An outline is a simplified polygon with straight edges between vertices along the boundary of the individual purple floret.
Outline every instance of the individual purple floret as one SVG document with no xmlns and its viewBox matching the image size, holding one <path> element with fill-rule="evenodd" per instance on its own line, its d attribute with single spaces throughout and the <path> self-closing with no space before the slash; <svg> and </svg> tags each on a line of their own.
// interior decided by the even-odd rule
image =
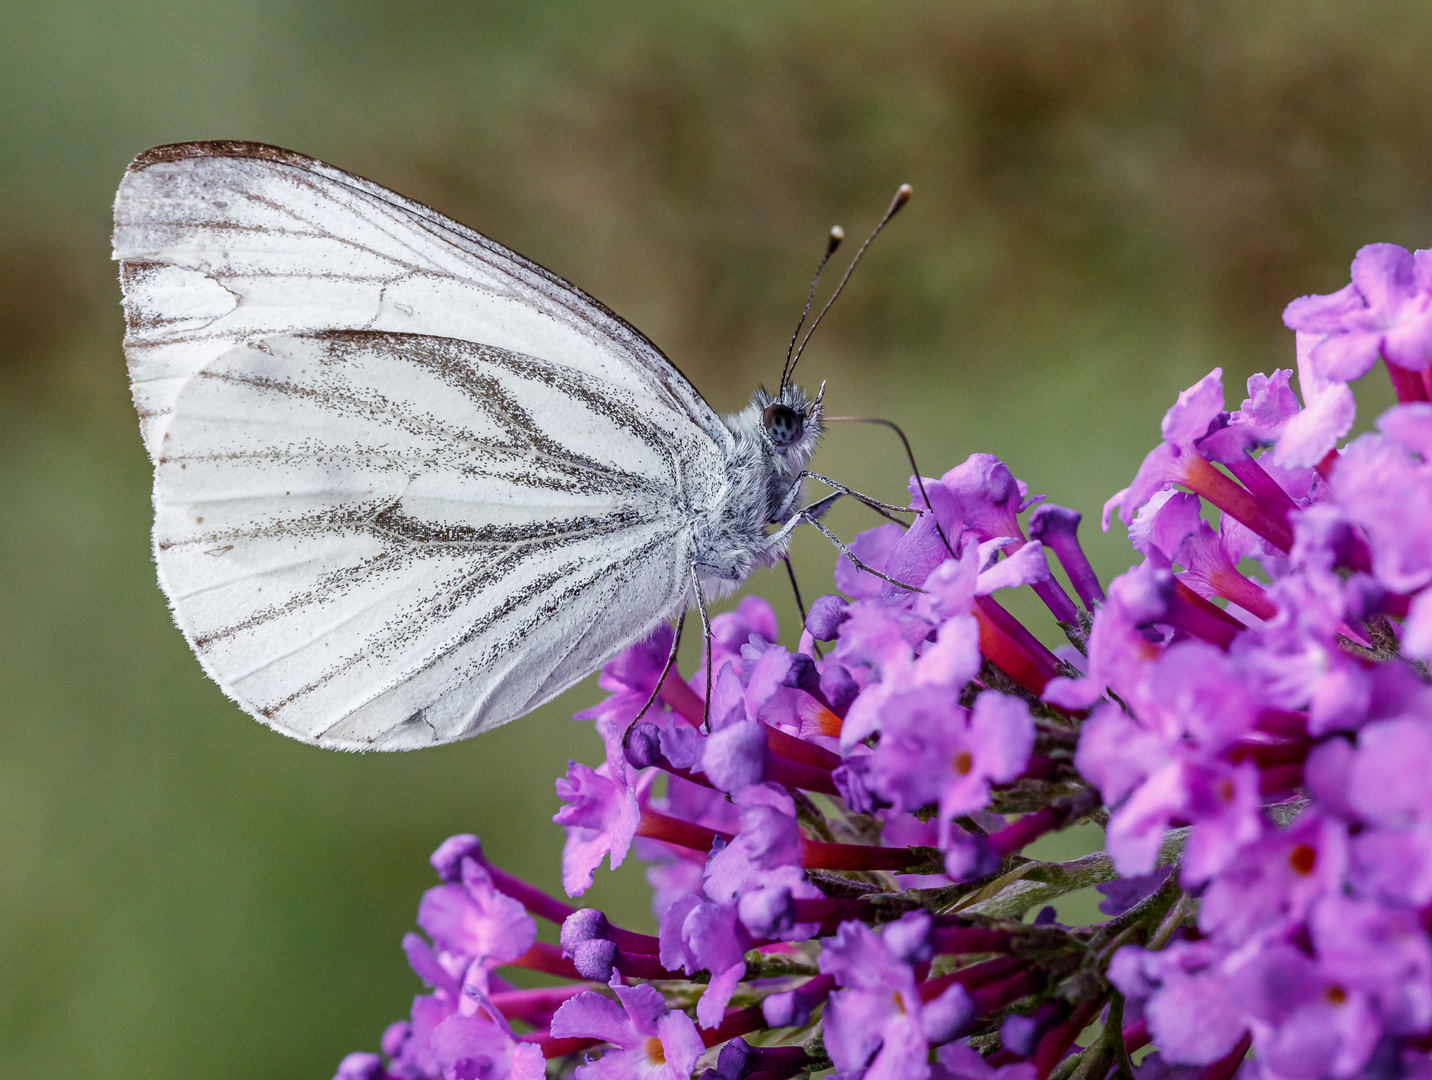
<svg viewBox="0 0 1432 1080">
<path fill-rule="evenodd" d="M 743 924 L 736 902 L 714 900 L 703 892 L 681 898 L 668 907 L 661 917 L 661 962 L 670 968 L 684 970 L 689 976 L 704 971 L 709 974 L 709 981 L 697 1004 L 696 1019 L 704 1029 L 718 1025 L 733 994 L 746 973 L 745 953 L 756 943 Z"/>
<path fill-rule="evenodd" d="M 937 805 L 941 822 L 984 808 L 988 804 L 991 784 L 1011 781 L 1025 770 L 1036 732 L 1027 706 L 1020 700 L 990 691 L 978 696 L 971 710 L 952 704 L 948 694 L 934 688 L 912 690 L 887 702 L 882 737 L 871 762 L 875 789 L 890 799 L 896 810 L 914 810 L 929 804 Z"/>
<path fill-rule="evenodd" d="M 637 1076 L 651 1080 L 684 1080 L 691 1075 L 704 1046 L 691 1019 L 683 1012 L 668 1009 L 659 991 L 648 985 L 626 986 L 617 975 L 610 984 L 618 1002 L 588 991 L 573 998 L 559 1009 L 551 1025 L 554 1038 L 596 1038 L 614 1046 L 595 1060 L 589 1060 L 575 1070 L 576 1080 L 624 1080 Z"/>
<path fill-rule="evenodd" d="M 1363 376 L 1380 357 L 1405 369 L 1422 370 L 1432 364 L 1432 251 L 1410 252 L 1394 243 L 1369 244 L 1358 251 L 1351 268 L 1352 282 L 1334 294 L 1302 297 L 1287 304 L 1283 320 L 1290 329 L 1323 336 L 1311 353 L 1320 374 L 1346 383 Z"/>
<path fill-rule="evenodd" d="M 490 875 L 480 863 L 469 857 L 461 861 L 461 882 L 441 885 L 426 892 L 419 906 L 417 923 L 430 937 L 440 962 L 464 984 L 486 992 L 488 972 L 523 955 L 536 941 L 536 924 L 521 903 L 497 890 Z M 466 969 L 460 976 L 455 967 L 461 962 L 466 964 Z"/>
<path fill-rule="evenodd" d="M 611 779 L 605 764 L 594 770 L 575 762 L 570 762 L 567 777 L 557 780 L 557 792 L 566 804 L 552 820 L 567 827 L 567 841 L 563 857 L 563 884 L 569 896 L 578 896 L 591 886 L 595 869 L 608 855 L 613 869 L 621 866 L 641 818 L 635 791 Z"/>
<path fill-rule="evenodd" d="M 1321 373 L 1312 358 L 1313 351 L 1322 340 L 1322 335 L 1300 332 L 1295 335 L 1297 377 L 1304 405 L 1303 409 L 1288 419 L 1279 434 L 1271 456 L 1273 465 L 1284 467 L 1317 467 L 1326 460 L 1355 422 L 1356 404 L 1353 392 L 1346 382 L 1331 378 Z"/>
<path fill-rule="evenodd" d="M 930 918 L 923 914 L 908 915 L 880 935 L 858 922 L 845 922 L 821 955 L 821 971 L 833 976 L 841 989 L 832 994 L 826 1007 L 825 1042 L 839 1075 L 887 1079 L 928 1077 L 928 1048 L 953 1039 L 973 1016 L 975 1008 L 963 986 L 954 982 L 932 1001 L 923 1001 L 914 973 L 911 938 L 929 935 Z"/>
<path fill-rule="evenodd" d="M 1105 595 L 1096 575 L 1077 538 L 1077 530 L 1083 516 L 1076 511 L 1045 502 L 1034 510 L 1028 524 L 1030 539 L 1041 542 L 1056 554 L 1086 609 L 1092 610 L 1104 601 Z"/>
<path fill-rule="evenodd" d="M 513 1080 L 543 1080 L 546 1074 L 544 1057 L 540 1046 L 517 1040 L 511 1027 L 499 1011 L 488 1002 L 479 1002 L 481 1008 L 478 1014 L 450 1017 L 437 1027 L 431 1038 L 434 1061 L 444 1077 L 504 1077 Z"/>
</svg>

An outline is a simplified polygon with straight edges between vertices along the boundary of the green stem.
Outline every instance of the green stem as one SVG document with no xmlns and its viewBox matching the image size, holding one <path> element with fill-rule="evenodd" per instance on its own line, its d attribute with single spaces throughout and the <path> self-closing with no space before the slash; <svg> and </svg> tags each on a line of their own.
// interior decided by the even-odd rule
<svg viewBox="0 0 1432 1080">
<path fill-rule="evenodd" d="M 1171 907 L 1149 940 L 1147 947 L 1153 952 L 1162 949 L 1186 917 L 1193 913 L 1195 901 L 1189 894 L 1180 892 L 1177 900 Z"/>
<path fill-rule="evenodd" d="M 1110 1004 L 1106 1030 L 1115 1033 L 1112 1038 L 1116 1059 L 1115 1080 L 1135 1080 L 1132 1065 L 1123 1032 L 1124 995 L 1116 992 Z"/>
</svg>

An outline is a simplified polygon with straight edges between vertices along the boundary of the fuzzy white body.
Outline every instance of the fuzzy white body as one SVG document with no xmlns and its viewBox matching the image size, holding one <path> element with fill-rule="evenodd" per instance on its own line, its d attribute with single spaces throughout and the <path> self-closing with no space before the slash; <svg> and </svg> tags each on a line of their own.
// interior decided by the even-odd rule
<svg viewBox="0 0 1432 1080">
<path fill-rule="evenodd" d="M 529 713 L 694 602 L 693 569 L 709 599 L 785 553 L 768 525 L 789 520 L 820 428 L 819 407 L 788 387 L 779 400 L 807 418 L 803 435 L 789 446 L 774 446 L 761 425 L 768 394 L 723 422 L 651 342 L 584 293 L 484 237 L 374 184 L 288 151 L 246 143 L 198 143 L 150 150 L 130 167 L 116 197 L 114 247 L 125 295 L 127 356 L 146 446 L 155 465 L 155 560 L 177 622 L 210 676 L 247 711 L 293 738 L 341 749 L 407 749 L 466 737 Z"/>
</svg>

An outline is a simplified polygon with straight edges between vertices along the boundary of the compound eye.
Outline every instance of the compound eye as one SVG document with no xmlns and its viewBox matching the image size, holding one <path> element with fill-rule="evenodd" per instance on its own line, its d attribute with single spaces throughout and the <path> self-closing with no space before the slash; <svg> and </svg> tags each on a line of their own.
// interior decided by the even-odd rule
<svg viewBox="0 0 1432 1080">
<path fill-rule="evenodd" d="M 804 432 L 804 418 L 793 409 L 783 403 L 773 403 L 763 410 L 763 422 L 767 436 L 774 447 L 781 448 L 789 446 L 800 439 Z"/>
</svg>

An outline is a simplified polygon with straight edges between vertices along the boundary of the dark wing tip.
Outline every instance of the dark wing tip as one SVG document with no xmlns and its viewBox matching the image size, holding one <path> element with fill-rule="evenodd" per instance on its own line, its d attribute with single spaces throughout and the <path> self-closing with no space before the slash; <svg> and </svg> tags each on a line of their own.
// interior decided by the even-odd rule
<svg viewBox="0 0 1432 1080">
<path fill-rule="evenodd" d="M 238 140 L 210 140 L 160 145 L 142 152 L 130 164 L 127 171 L 133 172 L 158 164 L 201 158 L 242 158 L 268 160 L 307 168 L 319 163 L 309 156 L 268 144 Z"/>
</svg>

